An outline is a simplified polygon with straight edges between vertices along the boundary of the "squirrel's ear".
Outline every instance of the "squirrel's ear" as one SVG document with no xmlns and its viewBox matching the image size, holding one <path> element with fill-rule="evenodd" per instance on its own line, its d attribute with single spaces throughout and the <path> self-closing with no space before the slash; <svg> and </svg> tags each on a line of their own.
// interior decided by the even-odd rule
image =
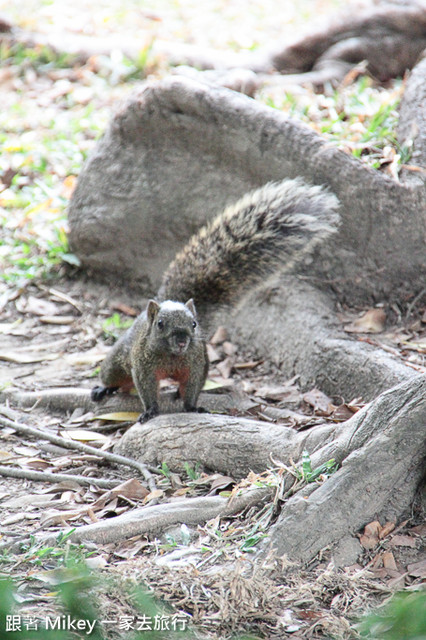
<svg viewBox="0 0 426 640">
<path fill-rule="evenodd" d="M 147 318 L 150 325 L 152 325 L 153 322 L 155 318 L 158 313 L 160 306 L 157 302 L 153 300 L 149 300 L 147 308 Z"/>
<path fill-rule="evenodd" d="M 185 305 L 191 312 L 193 316 L 196 316 L 196 311 L 193 299 L 191 297 L 185 304 Z"/>
</svg>

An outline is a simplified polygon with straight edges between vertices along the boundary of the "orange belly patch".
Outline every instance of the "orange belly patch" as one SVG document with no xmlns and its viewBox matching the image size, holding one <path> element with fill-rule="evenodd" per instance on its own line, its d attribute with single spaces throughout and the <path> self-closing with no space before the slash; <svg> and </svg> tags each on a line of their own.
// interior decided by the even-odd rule
<svg viewBox="0 0 426 640">
<path fill-rule="evenodd" d="M 185 393 L 186 385 L 188 381 L 190 372 L 189 367 L 182 367 L 177 369 L 161 368 L 156 369 L 155 374 L 156 379 L 158 384 L 159 380 L 169 379 L 179 383 L 179 395 L 183 398 Z"/>
<path fill-rule="evenodd" d="M 131 390 L 135 388 L 135 386 L 133 380 L 131 376 L 130 376 L 121 381 L 119 387 L 121 392 L 128 393 L 130 393 Z"/>
</svg>

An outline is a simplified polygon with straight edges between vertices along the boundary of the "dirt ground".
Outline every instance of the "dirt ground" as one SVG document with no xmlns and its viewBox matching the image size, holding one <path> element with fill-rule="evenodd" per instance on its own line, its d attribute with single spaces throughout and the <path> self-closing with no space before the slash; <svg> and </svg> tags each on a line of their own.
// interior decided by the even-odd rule
<svg viewBox="0 0 426 640">
<path fill-rule="evenodd" d="M 107 545 L 90 545 L 90 564 L 103 575 L 114 576 L 116 587 L 97 593 L 102 619 L 110 621 L 108 638 L 125 632 L 125 620 L 136 616 L 130 596 L 124 595 L 129 585 L 143 582 L 203 632 L 202 637 L 229 638 L 231 633 L 253 632 L 259 637 L 278 638 L 291 629 L 293 638 L 357 638 L 350 626 L 360 613 L 382 601 L 398 588 L 420 584 L 424 579 L 426 527 L 414 512 L 409 521 L 393 523 L 372 523 L 361 539 L 364 550 L 356 562 L 347 567 L 335 568 L 326 549 L 307 569 L 287 564 L 284 558 L 272 562 L 266 567 L 253 562 L 252 547 L 246 545 L 264 515 L 263 506 L 231 518 L 190 529 L 177 528 L 150 539 L 141 536 Z M 38 481 L 4 477 L 0 482 L 2 552 L 6 553 L 3 568 L 19 580 L 25 615 L 55 615 L 49 576 L 57 563 L 48 555 L 44 558 L 38 555 L 44 546 L 30 541 L 29 536 L 65 531 L 72 527 L 119 515 L 150 500 L 139 474 L 98 460 L 94 456 L 66 449 L 66 440 L 73 439 L 110 452 L 132 420 L 128 415 L 96 418 L 104 413 L 71 406 L 65 412 L 36 405 L 22 410 L 12 400 L 0 412 L 2 416 L 64 437 L 64 448 L 4 427 L 1 432 L 1 467 L 65 474 L 70 480 Z M 21 391 L 74 387 L 87 389 L 94 385 L 94 370 L 114 337 L 105 337 L 104 322 L 117 308 L 124 320 L 144 305 L 140 297 L 90 281 L 80 273 L 63 277 L 49 285 L 29 285 L 5 305 L 1 326 L 10 328 L 0 336 L 1 382 Z M 238 399 L 230 413 L 279 423 L 299 429 L 314 428 L 319 422 L 346 419 L 358 407 L 340 403 L 316 390 L 302 394 L 295 380 L 286 381 L 274 367 L 257 359 L 255 353 L 243 352 L 224 335 L 209 349 L 213 363 L 209 378 L 217 384 L 219 391 L 239 390 Z M 161 504 L 177 497 L 219 494 L 235 485 L 234 480 L 203 469 L 157 478 Z M 117 494 L 96 486 L 96 478 L 117 480 L 121 489 Z M 94 479 L 85 487 L 72 480 L 75 474 Z M 116 398 L 116 411 L 122 409 L 120 398 Z"/>
<path fill-rule="evenodd" d="M 233 478 L 220 477 L 208 469 L 190 469 L 156 475 L 159 494 L 150 495 L 142 478 L 132 470 L 107 463 L 93 455 L 68 449 L 68 441 L 83 442 L 110 452 L 136 416 L 120 415 L 120 398 L 116 398 L 115 415 L 107 417 L 82 405 L 71 403 L 63 410 L 36 402 L 24 407 L 6 397 L 12 390 L 26 392 L 74 387 L 88 390 L 95 384 L 97 368 L 108 347 L 147 302 L 135 293 L 96 282 L 75 268 L 62 266 L 52 280 L 31 281 L 20 287 L 3 282 L 0 287 L 0 388 L 4 394 L 0 417 L 62 436 L 62 447 L 20 432 L 4 422 L 0 432 L 0 468 L 66 475 L 69 479 L 37 481 L 22 477 L 0 478 L 0 574 L 16 577 L 25 615 L 56 615 L 52 572 L 63 559 L 64 547 L 58 543 L 57 553 L 45 552 L 31 537 L 117 516 L 154 499 L 165 502 L 184 496 L 215 495 L 236 486 Z M 252 560 L 263 531 L 260 525 L 269 505 L 263 505 L 222 521 L 211 521 L 192 530 L 183 526 L 150 539 L 141 536 L 107 545 L 91 545 L 88 563 L 96 571 L 115 580 L 98 590 L 98 605 L 106 637 L 117 638 L 136 626 L 137 614 L 127 588 L 142 581 L 186 621 L 190 618 L 197 637 L 226 638 L 242 633 L 261 638 L 357 638 L 353 624 L 361 613 L 382 602 L 399 588 L 419 586 L 426 578 L 426 527 L 415 504 L 411 517 L 404 522 L 371 524 L 360 535 L 362 554 L 348 566 L 333 567 L 328 549 L 303 569 L 280 558 L 262 566 Z M 0 3 L 0 9 L 26 28 L 47 31 L 51 29 L 106 35 L 118 29 L 159 37 L 218 47 L 249 48 L 259 46 L 303 26 L 307 17 L 328 16 L 341 2 L 320 2 L 284 3 L 278 16 L 276 3 L 211 1 L 201 9 L 200 3 L 144 3 L 142 10 L 135 2 L 124 12 L 122 3 L 98 3 L 97 12 L 87 12 L 87 3 L 28 2 Z M 229 399 L 228 412 L 306 430 L 324 422 L 348 419 L 362 404 L 362 399 L 326 397 L 319 389 L 300 391 L 296 379 L 286 380 L 276 366 L 258 359 L 255 345 L 244 349 L 233 343 L 231 326 L 220 329 L 210 346 L 212 393 Z M 414 367 L 425 369 L 424 337 L 426 329 L 426 313 L 419 300 L 403 318 L 397 310 L 390 311 L 390 322 L 377 333 L 363 332 L 366 310 L 342 310 L 342 322 L 355 329 L 353 338 L 373 341 Z M 96 98 L 105 122 L 120 89 L 102 87 Z M 118 481 L 118 492 L 95 484 L 98 478 Z M 44 108 L 33 85 L 24 100 Z M 12 101 L 13 85 L 7 85 L 4 101 Z M 83 485 L 72 478 L 76 475 L 94 479 Z M 54 92 L 54 78 L 43 89 Z"/>
</svg>

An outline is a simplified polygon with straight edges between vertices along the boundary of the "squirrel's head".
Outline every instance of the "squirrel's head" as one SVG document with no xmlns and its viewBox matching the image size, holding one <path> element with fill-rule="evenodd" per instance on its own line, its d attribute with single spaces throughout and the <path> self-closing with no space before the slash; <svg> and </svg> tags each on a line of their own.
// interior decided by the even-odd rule
<svg viewBox="0 0 426 640">
<path fill-rule="evenodd" d="M 187 350 L 194 337 L 198 332 L 198 326 L 195 307 L 192 299 L 185 303 L 177 302 L 168 300 L 161 303 L 160 304 L 153 300 L 149 301 L 147 309 L 147 317 L 150 335 L 153 343 L 162 351 L 167 350 L 174 355 L 183 355 Z"/>
</svg>

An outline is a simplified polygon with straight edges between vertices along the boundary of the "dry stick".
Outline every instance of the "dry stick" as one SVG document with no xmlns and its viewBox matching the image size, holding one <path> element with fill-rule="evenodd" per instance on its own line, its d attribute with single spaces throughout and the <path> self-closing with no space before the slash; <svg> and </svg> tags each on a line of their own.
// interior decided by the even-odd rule
<svg viewBox="0 0 426 640">
<path fill-rule="evenodd" d="M 143 476 L 147 482 L 151 492 L 156 490 L 156 486 L 154 478 L 152 474 L 146 465 L 120 455 L 100 450 L 85 444 L 74 441 L 68 441 L 61 437 L 56 435 L 6 418 L 0 415 L 0 423 L 17 431 L 43 439 L 47 440 L 59 446 L 70 449 L 74 449 L 82 452 L 100 457 L 110 462 L 126 466 L 137 469 Z M 1 407 L 0 412 L 9 413 L 8 409 Z"/>
<path fill-rule="evenodd" d="M 60 474 L 48 472 L 42 472 L 13 467 L 0 466 L 0 476 L 28 479 L 34 481 L 59 482 L 65 482 L 73 480 L 79 484 L 88 485 L 95 485 L 100 488 L 111 489 L 121 484 L 121 480 L 108 480 L 86 476 L 76 475 Z"/>
</svg>

